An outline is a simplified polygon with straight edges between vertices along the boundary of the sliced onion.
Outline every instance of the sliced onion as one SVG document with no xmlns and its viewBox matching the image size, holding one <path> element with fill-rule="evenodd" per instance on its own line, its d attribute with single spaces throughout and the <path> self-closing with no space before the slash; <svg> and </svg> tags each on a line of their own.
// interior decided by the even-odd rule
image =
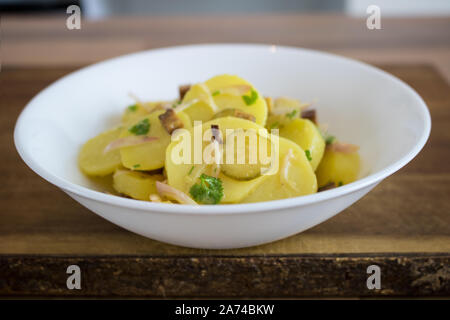
<svg viewBox="0 0 450 320">
<path fill-rule="evenodd" d="M 311 105 L 310 104 L 301 104 L 301 105 L 297 107 L 282 107 L 272 108 L 271 113 L 273 115 L 285 115 L 290 113 L 294 110 L 296 110 L 298 115 L 300 115 L 302 111 L 303 110 Z"/>
<path fill-rule="evenodd" d="M 222 156 L 220 150 L 219 142 L 216 140 L 215 140 L 211 143 L 214 143 L 214 164 L 213 175 L 216 179 L 219 175 L 221 170 L 221 158 Z"/>
<path fill-rule="evenodd" d="M 156 187 L 158 192 L 160 196 L 169 198 L 178 202 L 181 204 L 197 205 L 197 203 L 185 193 L 167 184 L 157 181 L 156 182 Z"/>
<path fill-rule="evenodd" d="M 162 201 L 159 195 L 157 194 L 150 194 L 149 196 L 149 200 L 153 202 L 162 202 Z"/>
<path fill-rule="evenodd" d="M 329 124 L 327 123 L 318 123 L 318 127 L 320 132 L 321 132 L 322 136 L 326 136 L 328 134 Z"/>
<path fill-rule="evenodd" d="M 158 140 L 160 138 L 149 136 L 142 135 L 138 136 L 129 136 L 117 139 L 113 141 L 106 146 L 103 151 L 104 154 L 113 150 L 115 150 L 123 147 L 127 147 L 139 145 L 147 143 Z"/>
<path fill-rule="evenodd" d="M 155 106 L 150 109 L 149 108 L 149 113 L 152 113 L 159 110 L 166 110 L 172 108 L 173 104 L 174 103 L 166 102 L 162 102 L 160 103 L 159 103 Z"/>
<path fill-rule="evenodd" d="M 177 112 L 183 111 L 185 109 L 198 102 L 200 100 L 198 99 L 193 99 L 193 100 L 183 103 L 175 107 L 174 110 Z"/>
<path fill-rule="evenodd" d="M 286 155 L 283 160 L 280 177 L 283 183 L 287 184 L 289 186 L 293 189 L 298 192 L 299 191 L 296 185 L 289 180 L 288 175 L 289 168 L 291 164 L 290 160 L 295 157 L 294 156 L 292 149 L 289 149 L 288 153 Z"/>
<path fill-rule="evenodd" d="M 205 163 L 200 164 L 202 165 L 196 167 L 193 171 L 193 173 L 192 177 L 188 176 L 187 177 L 192 181 L 196 181 L 201 175 L 205 170 L 207 166 Z"/>
<path fill-rule="evenodd" d="M 252 89 L 252 86 L 250 85 L 244 84 L 240 84 L 238 85 L 234 85 L 226 87 L 218 91 L 222 94 L 241 95 L 245 94 L 246 93 Z"/>
<path fill-rule="evenodd" d="M 300 103 L 300 101 L 292 98 L 286 97 L 277 97 L 273 102 L 273 106 L 271 109 L 271 114 L 276 115 L 285 115 L 292 112 L 294 110 L 298 111 L 297 112 L 299 116 L 300 115 L 302 110 L 306 109 L 307 107 L 311 106 L 311 103 Z"/>
<path fill-rule="evenodd" d="M 355 152 L 359 150 L 359 146 L 347 143 L 338 142 L 334 142 L 326 147 L 332 151 L 343 153 L 347 154 Z"/>
</svg>

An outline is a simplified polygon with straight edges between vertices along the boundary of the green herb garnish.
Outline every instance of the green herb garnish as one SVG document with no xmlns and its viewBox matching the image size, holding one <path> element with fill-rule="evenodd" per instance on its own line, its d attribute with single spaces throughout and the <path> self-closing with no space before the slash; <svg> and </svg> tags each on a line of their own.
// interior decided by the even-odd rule
<svg viewBox="0 0 450 320">
<path fill-rule="evenodd" d="M 243 95 L 242 97 L 246 105 L 249 106 L 255 103 L 258 98 L 258 93 L 253 89 L 252 88 L 250 95 Z"/>
<path fill-rule="evenodd" d="M 295 110 L 293 110 L 285 115 L 287 116 L 286 117 L 290 118 L 288 119 L 293 119 L 296 114 L 297 114 L 297 110 L 293 109 Z"/>
<path fill-rule="evenodd" d="M 336 138 L 334 136 L 330 135 L 329 134 L 318 129 L 320 133 L 322 136 L 322 137 L 325 141 L 326 145 L 332 144 L 335 140 Z"/>
<path fill-rule="evenodd" d="M 189 175 L 193 172 L 194 168 L 194 166 L 192 166 L 189 171 L 188 174 Z"/>
<path fill-rule="evenodd" d="M 341 181 L 339 181 L 338 185 L 339 187 L 343 185 L 343 182 Z"/>
<path fill-rule="evenodd" d="M 212 95 L 213 96 L 219 95 L 221 93 L 219 92 L 221 91 L 217 90 L 213 92 Z"/>
<path fill-rule="evenodd" d="M 133 133 L 135 135 L 144 135 L 148 133 L 150 128 L 150 124 L 148 118 L 145 118 L 129 129 L 129 132 Z"/>
<path fill-rule="evenodd" d="M 134 105 L 130 105 L 128 108 L 128 110 L 133 112 L 137 110 L 138 107 L 135 103 Z"/>
<path fill-rule="evenodd" d="M 133 165 L 133 168 L 135 169 L 140 167 L 140 164 L 137 164 Z"/>
<path fill-rule="evenodd" d="M 325 137 L 325 141 L 326 145 L 330 145 L 331 144 L 335 141 L 335 137 L 330 135 L 328 135 Z"/>
<path fill-rule="evenodd" d="M 206 204 L 215 204 L 219 203 L 223 196 L 223 189 L 222 182 L 220 179 L 204 174 L 202 174 L 199 179 L 200 179 L 200 183 L 193 185 L 190 189 L 190 193 L 194 200 L 201 203 Z"/>
<path fill-rule="evenodd" d="M 279 127 L 279 122 L 275 122 L 270 125 L 270 129 L 274 129 Z"/>
<path fill-rule="evenodd" d="M 306 149 L 308 150 L 305 150 L 305 154 L 308 160 L 311 161 L 312 161 L 312 158 L 310 150 Z"/>
</svg>

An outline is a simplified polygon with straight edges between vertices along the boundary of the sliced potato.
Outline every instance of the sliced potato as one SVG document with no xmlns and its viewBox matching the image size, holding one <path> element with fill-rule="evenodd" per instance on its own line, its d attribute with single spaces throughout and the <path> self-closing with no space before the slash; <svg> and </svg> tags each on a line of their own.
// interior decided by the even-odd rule
<svg viewBox="0 0 450 320">
<path fill-rule="evenodd" d="M 119 150 L 114 150 L 106 153 L 102 152 L 109 143 L 119 138 L 122 128 L 120 127 L 107 131 L 87 141 L 82 147 L 79 154 L 78 162 L 81 169 L 85 174 L 93 176 L 105 176 L 114 172 L 115 169 L 121 164 L 121 160 Z"/>
<path fill-rule="evenodd" d="M 130 169 L 134 169 L 137 165 L 140 170 L 148 171 L 158 169 L 164 167 L 166 149 L 170 142 L 171 137 L 167 131 L 165 130 L 158 117 L 166 111 L 156 111 L 138 119 L 134 122 L 124 127 L 120 135 L 121 138 L 133 135 L 135 134 L 129 131 L 133 129 L 132 128 L 146 119 L 150 126 L 148 131 L 145 135 L 158 138 L 159 139 L 145 144 L 134 146 L 124 147 L 120 149 L 121 158 L 123 166 Z M 182 121 L 185 129 L 191 128 L 190 118 L 183 112 L 178 112 L 177 115 Z"/>
<path fill-rule="evenodd" d="M 266 180 L 251 191 L 249 195 L 241 201 L 243 203 L 269 201 L 311 194 L 317 192 L 317 182 L 316 177 L 308 160 L 303 150 L 295 143 L 287 139 L 280 137 L 279 142 L 279 169 L 277 173 L 273 175 L 266 175 Z"/>
<path fill-rule="evenodd" d="M 188 194 L 192 185 L 198 182 L 198 177 L 203 173 L 210 175 L 214 175 L 215 165 L 211 164 L 208 165 L 204 163 L 200 164 L 182 163 L 177 164 L 175 160 L 179 151 L 179 145 L 183 140 L 172 142 L 167 149 L 165 169 L 167 173 L 168 184 Z M 220 203 L 235 203 L 239 202 L 250 193 L 250 191 L 265 180 L 267 176 L 262 176 L 246 181 L 242 181 L 230 177 L 221 172 L 217 176 L 222 182 L 224 194 Z M 228 117 L 224 117 L 204 123 L 202 127 L 203 133 L 214 124 L 218 125 L 224 138 L 226 135 L 226 129 L 241 129 L 241 128 L 258 130 L 264 128 L 250 121 L 238 118 Z M 195 128 L 190 130 L 191 148 L 192 160 L 194 157 L 194 132 Z M 209 143 L 207 140 L 202 146 L 202 154 Z"/>
<path fill-rule="evenodd" d="M 114 173 L 113 178 L 113 185 L 115 190 L 120 193 L 139 200 L 149 200 L 150 194 L 157 194 L 156 185 L 156 181 L 161 181 L 165 178 L 163 176 L 158 174 L 154 175 L 147 174 L 142 172 L 133 171 L 125 169 L 119 169 Z"/>
<path fill-rule="evenodd" d="M 232 137 L 227 135 L 224 139 L 225 146 L 230 146 L 230 148 L 224 148 L 223 152 L 224 154 L 224 162 L 221 166 L 221 170 L 224 175 L 237 180 L 251 180 L 261 176 L 264 167 L 265 167 L 257 153 L 254 154 L 252 159 L 250 151 L 254 145 L 258 152 L 263 142 L 265 144 L 267 158 L 271 156 L 271 145 L 270 140 L 265 137 L 260 136 L 252 142 L 244 130 L 236 130 Z M 230 159 L 233 159 L 232 163 L 228 164 L 226 160 L 227 158 L 227 152 L 231 152 Z M 238 141 L 242 141 L 244 145 L 239 145 Z M 235 141 L 231 144 L 231 139 Z"/>
<path fill-rule="evenodd" d="M 133 122 L 137 119 L 138 119 L 149 113 L 149 110 L 141 104 L 135 104 L 127 107 L 124 112 L 122 116 L 122 123 L 125 124 Z"/>
<path fill-rule="evenodd" d="M 280 199 L 284 197 L 297 196 L 317 192 L 317 181 L 311 166 L 306 158 L 304 151 L 296 143 L 283 138 L 279 138 L 280 153 L 278 158 L 279 166 L 273 175 L 261 174 L 261 162 L 254 165 L 247 163 L 241 165 L 235 164 L 236 168 L 233 168 L 233 164 L 221 164 L 218 177 L 222 182 L 224 195 L 221 203 L 253 202 Z M 178 152 L 180 142 L 172 141 L 167 150 L 166 165 L 168 184 L 188 194 L 193 184 L 197 183 L 198 178 L 201 174 L 214 175 L 216 169 L 215 164 L 195 164 L 183 163 L 177 164 L 175 160 Z M 251 130 L 257 130 L 261 129 L 266 132 L 262 127 L 250 121 L 238 118 L 224 117 L 207 122 L 203 126 L 203 131 L 207 130 L 213 124 L 217 125 L 226 139 L 226 129 Z M 286 166 L 281 165 L 290 149 L 293 157 Z M 194 154 L 194 144 L 191 140 L 191 153 Z M 204 143 L 202 147 L 203 152 L 208 144 Z M 267 163 L 266 168 L 271 165 Z M 250 175 L 246 170 L 252 173 Z"/>
<path fill-rule="evenodd" d="M 241 110 L 245 113 L 253 115 L 257 124 L 264 126 L 266 122 L 268 111 L 266 101 L 262 95 L 255 89 L 251 83 L 237 76 L 224 74 L 222 75 L 216 76 L 206 81 L 205 83 L 211 93 L 216 104 L 220 111 L 227 109 L 236 109 Z M 251 100 L 251 101 L 248 105 L 245 101 L 244 96 L 252 97 L 251 96 L 253 90 L 256 94 L 256 99 Z"/>
<path fill-rule="evenodd" d="M 316 170 L 322 158 L 325 148 L 325 142 L 322 136 L 317 128 L 314 123 L 307 119 L 296 118 L 286 124 L 281 128 L 279 132 L 280 136 L 291 140 L 298 144 L 305 152 L 309 151 L 310 159 L 310 163 L 313 169 Z"/>
<path fill-rule="evenodd" d="M 292 120 L 285 115 L 276 115 L 270 114 L 267 119 L 266 125 L 265 127 L 269 130 L 276 129 L 280 129 L 292 121 Z"/>
<path fill-rule="evenodd" d="M 213 119 L 214 119 L 231 116 L 229 117 L 235 117 L 244 119 L 249 120 L 255 122 L 255 118 L 252 114 L 246 113 L 240 110 L 236 109 L 225 109 L 221 111 L 220 111 L 214 115 Z"/>
<path fill-rule="evenodd" d="M 122 123 L 125 125 L 132 123 L 146 115 L 150 114 L 150 113 L 163 110 L 168 107 L 176 106 L 178 101 L 173 100 L 171 101 L 157 101 L 137 103 L 133 105 L 128 106 L 125 110 L 122 117 Z"/>
<path fill-rule="evenodd" d="M 327 148 L 325 151 L 323 158 L 316 171 L 318 182 L 320 187 L 324 186 L 330 183 L 334 183 L 337 186 L 350 183 L 356 180 L 360 171 L 360 157 L 358 152 L 347 153 L 334 151 Z"/>
<path fill-rule="evenodd" d="M 265 126 L 269 129 L 280 129 L 294 120 L 300 118 L 301 113 L 303 108 L 307 107 L 307 104 L 303 103 L 296 99 L 285 97 L 278 97 L 271 102 L 272 106 Z"/>
<path fill-rule="evenodd" d="M 193 124 L 194 121 L 202 121 L 206 122 L 212 118 L 217 109 L 208 88 L 203 84 L 195 84 L 190 87 L 189 91 L 185 94 L 181 105 L 191 103 L 193 104 L 183 110 L 190 118 Z"/>
</svg>

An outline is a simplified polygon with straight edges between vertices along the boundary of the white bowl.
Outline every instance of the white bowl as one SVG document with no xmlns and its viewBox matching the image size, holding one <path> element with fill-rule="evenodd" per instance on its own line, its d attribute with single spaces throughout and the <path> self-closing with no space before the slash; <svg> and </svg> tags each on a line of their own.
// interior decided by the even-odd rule
<svg viewBox="0 0 450 320">
<path fill-rule="evenodd" d="M 27 165 L 43 178 L 57 186 L 81 204 L 106 219 L 128 230 L 150 238 L 177 245 L 200 248 L 236 248 L 256 245 L 284 238 L 312 227 L 328 219 L 348 207 L 367 193 L 381 181 L 408 163 L 423 147 L 429 135 L 431 124 L 429 112 L 423 100 L 413 89 L 392 75 L 371 66 L 342 57 L 310 50 L 262 45 L 196 45 L 152 50 L 124 56 L 89 66 L 66 76 L 49 86 L 30 101 L 18 119 L 14 135 L 16 148 Z M 176 98 L 178 85 L 203 81 L 220 73 L 237 74 L 247 79 L 266 95 L 295 97 L 305 101 L 314 101 L 321 121 L 330 125 L 328 130 L 344 141 L 359 145 L 364 165 L 364 176 L 355 182 L 335 189 L 307 196 L 252 204 L 191 206 L 152 203 L 124 198 L 104 193 L 80 172 L 77 165 L 77 156 L 80 146 L 88 139 L 118 123 L 124 107 L 132 102 L 128 96 L 130 92 L 145 100 Z"/>
</svg>

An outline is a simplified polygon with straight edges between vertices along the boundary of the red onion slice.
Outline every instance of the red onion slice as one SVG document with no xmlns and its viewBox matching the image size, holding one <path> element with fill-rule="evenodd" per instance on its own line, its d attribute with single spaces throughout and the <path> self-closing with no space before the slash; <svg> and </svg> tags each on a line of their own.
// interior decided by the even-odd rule
<svg viewBox="0 0 450 320">
<path fill-rule="evenodd" d="M 344 153 L 348 154 L 351 153 L 355 152 L 359 150 L 359 146 L 353 145 L 353 144 L 338 142 L 334 142 L 326 147 L 332 151 Z"/>
<path fill-rule="evenodd" d="M 129 136 L 117 139 L 108 144 L 104 149 L 103 152 L 105 154 L 110 151 L 125 147 L 135 146 L 147 143 L 158 140 L 160 138 L 156 137 L 148 136 L 140 135 L 142 136 Z"/>
<path fill-rule="evenodd" d="M 175 188 L 167 184 L 157 181 L 156 182 L 156 187 L 158 192 L 160 196 L 166 197 L 170 199 L 174 200 L 180 203 L 181 204 L 198 205 L 195 201 L 186 194 Z"/>
</svg>

